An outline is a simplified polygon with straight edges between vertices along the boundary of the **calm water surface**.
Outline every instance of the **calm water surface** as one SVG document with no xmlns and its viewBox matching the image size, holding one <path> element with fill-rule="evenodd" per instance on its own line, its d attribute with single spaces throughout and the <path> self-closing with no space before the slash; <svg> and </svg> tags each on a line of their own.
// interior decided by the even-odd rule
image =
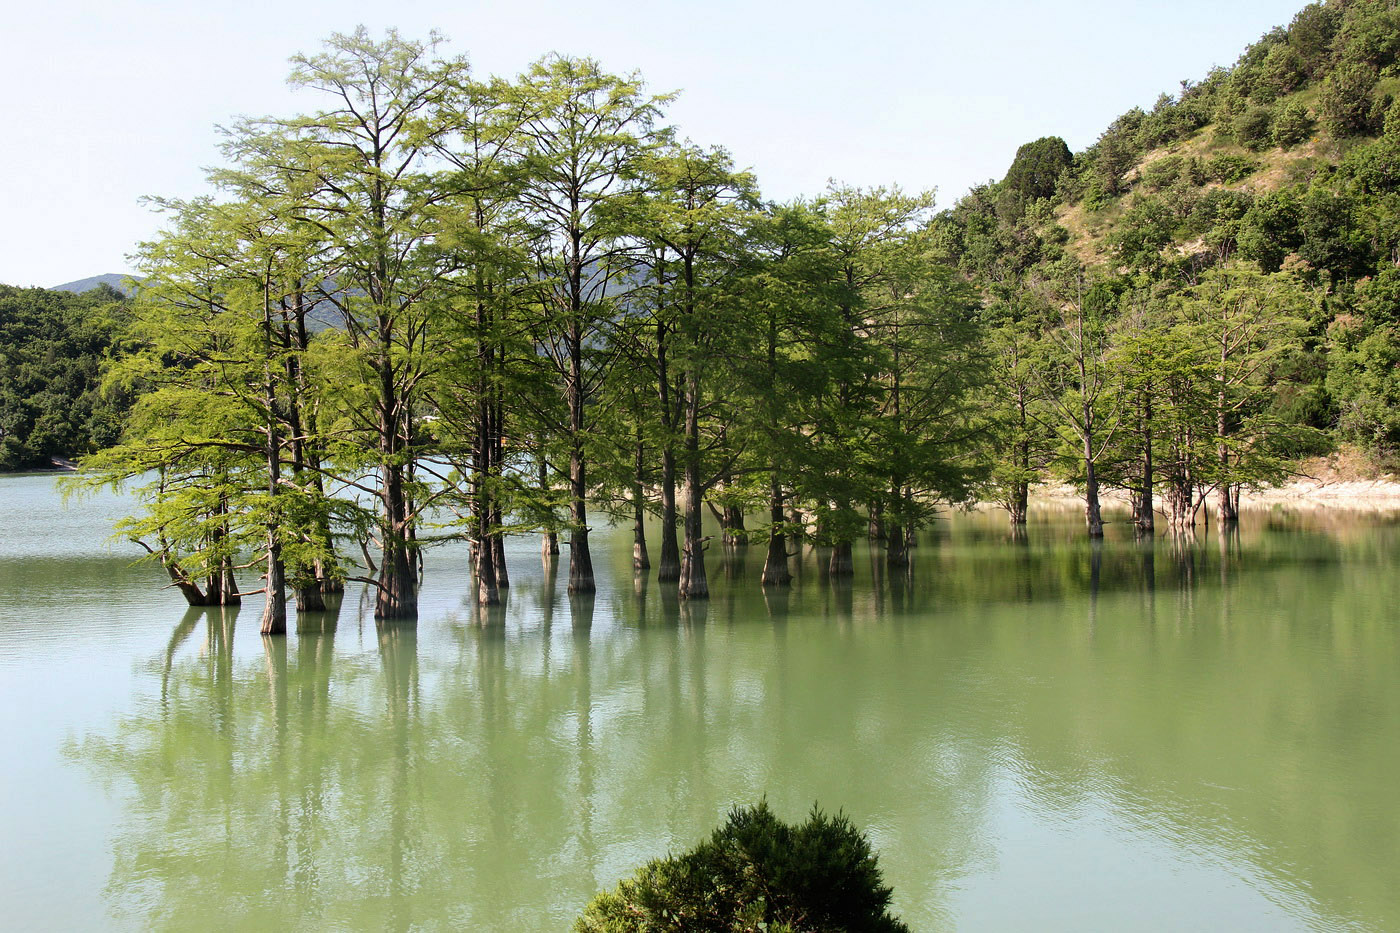
<svg viewBox="0 0 1400 933">
<path fill-rule="evenodd" d="M 648 858 L 692 845 L 735 803 L 766 797 L 781 815 L 796 820 L 815 802 L 847 811 L 875 842 L 899 912 L 915 930 L 1400 930 L 1400 526 L 1384 520 L 1249 514 L 1238 537 L 1138 546 L 1120 524 L 1100 550 L 1083 541 L 1073 515 L 1037 514 L 1026 544 L 1009 542 L 999 516 L 955 516 L 925 537 L 910 575 L 889 576 L 860 555 L 854 583 L 829 582 L 809 551 L 791 593 L 764 594 L 758 582 L 762 548 L 733 561 L 711 550 L 712 600 L 684 606 L 655 583 L 633 584 L 629 534 L 596 533 L 601 590 L 592 600 L 570 600 L 563 573 L 543 569 L 534 539 L 513 542 L 508 605 L 484 619 L 471 607 L 462 548 L 431 551 L 417 627 L 378 627 L 352 591 L 337 615 L 309 620 L 285 639 L 257 635 L 258 609 L 191 611 L 126 544 L 108 545 L 108 522 L 127 506 L 111 496 L 63 507 L 53 476 L 0 477 L 0 925 L 15 930 L 565 930 L 589 896 Z"/>
</svg>

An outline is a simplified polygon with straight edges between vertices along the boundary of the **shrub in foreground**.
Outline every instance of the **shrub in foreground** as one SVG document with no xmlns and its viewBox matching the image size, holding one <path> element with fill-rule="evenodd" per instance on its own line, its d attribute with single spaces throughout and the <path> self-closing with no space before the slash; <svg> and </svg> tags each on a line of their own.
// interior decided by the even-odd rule
<svg viewBox="0 0 1400 933">
<path fill-rule="evenodd" d="M 765 802 L 750 808 L 736 808 L 712 837 L 687 853 L 654 860 L 613 889 L 596 894 L 574 926 L 577 933 L 829 933 L 908 933 L 908 927 L 887 912 L 892 890 L 883 885 L 877 859 L 864 835 L 843 815 L 829 816 L 815 807 L 805 823 L 789 825 L 776 818 Z"/>
</svg>

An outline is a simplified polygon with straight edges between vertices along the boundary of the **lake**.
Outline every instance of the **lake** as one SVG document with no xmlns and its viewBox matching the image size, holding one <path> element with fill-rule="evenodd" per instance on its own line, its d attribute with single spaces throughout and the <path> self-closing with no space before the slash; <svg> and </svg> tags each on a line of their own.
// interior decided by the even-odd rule
<svg viewBox="0 0 1400 933">
<path fill-rule="evenodd" d="M 1400 930 L 1400 526 L 1387 518 L 1246 513 L 1239 534 L 1137 544 L 1122 520 L 1092 547 L 1075 512 L 1034 511 L 1026 542 L 1011 541 L 1000 513 L 951 515 L 922 537 L 911 572 L 892 575 L 858 548 L 854 581 L 828 580 L 818 551 L 804 549 L 790 593 L 758 586 L 764 547 L 708 554 L 712 599 L 683 605 L 664 586 L 632 578 L 629 529 L 595 531 L 596 597 L 570 599 L 566 567 L 544 568 L 534 536 L 511 539 L 509 602 L 483 619 L 471 603 L 463 546 L 430 551 L 417 626 L 377 626 L 358 587 L 335 614 L 307 620 L 284 639 L 258 636 L 259 596 L 241 611 L 191 610 L 130 544 L 109 544 L 110 522 L 129 506 L 111 494 L 64 506 L 51 475 L 0 477 L 0 921 L 13 930 L 566 930 L 589 897 L 650 858 L 692 846 L 737 805 L 765 798 L 783 819 L 800 820 L 814 804 L 848 813 L 876 846 L 898 913 L 916 930 Z"/>
</svg>

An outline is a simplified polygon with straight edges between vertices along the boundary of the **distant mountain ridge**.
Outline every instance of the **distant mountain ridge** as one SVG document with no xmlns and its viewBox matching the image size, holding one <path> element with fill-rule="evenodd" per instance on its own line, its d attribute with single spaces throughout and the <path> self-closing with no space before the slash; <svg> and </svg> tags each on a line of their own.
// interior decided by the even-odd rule
<svg viewBox="0 0 1400 933">
<path fill-rule="evenodd" d="M 125 295 L 129 295 L 132 289 L 125 283 L 132 277 L 123 273 L 107 273 L 81 279 L 51 287 L 51 291 L 65 291 L 80 294 L 105 284 L 110 286 Z"/>
</svg>

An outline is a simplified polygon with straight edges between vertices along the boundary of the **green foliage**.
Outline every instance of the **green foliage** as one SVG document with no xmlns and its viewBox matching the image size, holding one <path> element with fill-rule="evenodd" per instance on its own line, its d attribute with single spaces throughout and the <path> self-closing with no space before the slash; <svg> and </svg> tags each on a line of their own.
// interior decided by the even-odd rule
<svg viewBox="0 0 1400 933">
<path fill-rule="evenodd" d="M 1001 190 L 1010 200 L 1011 206 L 1007 213 L 1014 217 L 1019 217 L 1031 201 L 1053 197 L 1061 175 L 1072 165 L 1072 154 L 1062 138 L 1052 136 L 1039 139 L 1022 145 L 1018 150 L 1014 160 L 1001 184 Z"/>
<path fill-rule="evenodd" d="M 750 808 L 735 808 L 723 826 L 691 852 L 652 861 L 614 889 L 597 894 L 573 927 L 579 933 L 742 933 L 764 931 L 775 933 L 896 933 L 909 929 L 887 912 L 892 891 L 883 884 L 876 856 L 862 833 L 841 813 L 831 817 L 815 807 L 805 822 L 793 826 L 778 819 L 764 802 Z"/>
<path fill-rule="evenodd" d="M 1260 65 L 1253 95 L 1255 99 L 1267 103 L 1292 92 L 1300 87 L 1307 77 L 1305 57 L 1292 43 L 1283 42 L 1272 45 Z"/>
<path fill-rule="evenodd" d="M 1325 68 L 1331 59 L 1332 43 L 1341 24 L 1342 14 L 1340 4 L 1315 2 L 1309 4 L 1297 13 L 1289 26 L 1287 38 L 1288 45 L 1297 53 L 1304 72 L 1308 78 L 1316 78 Z"/>
<path fill-rule="evenodd" d="M 1239 144 L 1253 151 L 1259 151 L 1269 147 L 1273 140 L 1273 123 L 1274 117 L 1272 109 L 1267 106 L 1250 106 L 1239 114 L 1234 120 L 1233 129 L 1234 137 Z"/>
<path fill-rule="evenodd" d="M 1159 191 L 1177 183 L 1189 169 L 1189 164 L 1184 157 L 1177 155 L 1169 155 L 1153 161 L 1144 166 L 1140 173 L 1140 183 L 1150 190 Z"/>
<path fill-rule="evenodd" d="M 1248 157 L 1229 153 L 1219 153 L 1204 162 L 1202 169 L 1207 178 L 1226 184 L 1234 184 L 1248 177 L 1258 169 L 1257 163 Z"/>
<path fill-rule="evenodd" d="M 1315 184 L 1302 199 L 1298 228 L 1302 241 L 1299 251 L 1301 258 L 1315 269 L 1328 271 L 1336 279 L 1356 278 L 1366 274 L 1371 264 L 1371 251 L 1369 237 L 1361 224 L 1355 197 L 1348 192 L 1338 192 Z"/>
<path fill-rule="evenodd" d="M 131 399 L 130 392 L 102 393 L 101 374 L 118 347 L 127 311 L 124 299 L 108 286 L 80 294 L 0 286 L 0 471 L 48 468 L 52 457 L 75 459 L 116 442 Z"/>
<path fill-rule="evenodd" d="M 1378 114 L 1374 94 L 1378 78 L 1377 67 L 1369 62 L 1347 61 L 1333 71 L 1323 83 L 1319 103 L 1320 120 L 1325 129 L 1335 137 L 1340 138 L 1369 133 L 1378 128 L 1383 112 Z"/>
<path fill-rule="evenodd" d="M 1288 149 L 1307 140 L 1311 134 L 1313 127 L 1313 120 L 1307 107 L 1299 101 L 1291 100 L 1281 105 L 1275 114 L 1272 125 L 1272 140 L 1275 145 L 1284 149 Z"/>
<path fill-rule="evenodd" d="M 1338 405 L 1337 427 L 1343 437 L 1389 455 L 1400 450 L 1400 269 L 1392 267 L 1363 282 L 1356 290 L 1356 313 L 1337 314 L 1328 330 L 1329 367 L 1327 374 L 1327 389 Z"/>
<path fill-rule="evenodd" d="M 1339 168 L 1342 175 L 1352 181 L 1360 193 L 1366 195 L 1382 195 L 1400 190 L 1400 134 L 1388 134 L 1372 143 L 1357 146 L 1348 153 Z"/>
<path fill-rule="evenodd" d="M 1258 197 L 1242 220 L 1238 238 L 1240 255 L 1244 258 L 1254 260 L 1266 271 L 1277 271 L 1287 255 L 1298 248 L 1302 239 L 1299 227 L 1302 211 L 1296 195 L 1292 191 L 1285 190 Z"/>
<path fill-rule="evenodd" d="M 1388 0 L 1353 0 L 1347 4 L 1333 4 L 1341 9 L 1341 25 L 1333 41 L 1333 55 L 1344 66 L 1351 63 L 1368 65 L 1377 70 L 1389 73 L 1400 54 L 1400 11 Z"/>
</svg>

